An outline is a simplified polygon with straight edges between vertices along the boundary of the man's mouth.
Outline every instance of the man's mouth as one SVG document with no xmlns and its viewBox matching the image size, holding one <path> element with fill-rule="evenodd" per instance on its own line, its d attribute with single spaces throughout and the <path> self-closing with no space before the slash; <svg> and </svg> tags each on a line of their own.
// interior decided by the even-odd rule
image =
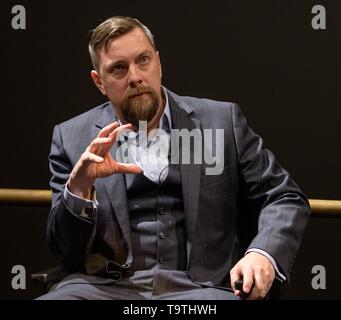
<svg viewBox="0 0 341 320">
<path fill-rule="evenodd" d="M 130 98 L 135 98 L 143 96 L 144 94 L 148 94 L 150 92 L 140 92 L 140 93 L 133 95 L 130 96 Z"/>
</svg>

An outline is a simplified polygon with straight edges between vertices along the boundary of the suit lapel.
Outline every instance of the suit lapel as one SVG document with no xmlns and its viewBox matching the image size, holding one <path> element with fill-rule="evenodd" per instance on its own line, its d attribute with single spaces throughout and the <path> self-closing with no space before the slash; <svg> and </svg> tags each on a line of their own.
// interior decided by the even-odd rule
<svg viewBox="0 0 341 320">
<path fill-rule="evenodd" d="M 124 174 L 117 173 L 119 174 L 114 174 L 107 178 L 103 179 L 104 186 L 114 210 L 114 212 L 123 234 L 127 248 L 127 259 L 125 263 L 130 266 L 132 262 L 132 250 L 131 233 L 128 208 L 127 201 L 126 188 L 126 184 Z M 103 113 L 100 119 L 99 118 L 94 127 L 96 134 L 93 136 L 96 137 L 99 131 L 104 127 L 112 122 L 116 120 L 112 105 L 110 103 Z M 116 142 L 113 146 L 111 152 L 112 157 L 116 160 L 116 156 L 120 142 Z"/>
<path fill-rule="evenodd" d="M 184 207 L 186 219 L 187 243 L 187 257 L 189 262 L 191 250 L 191 246 L 193 235 L 195 229 L 198 210 L 199 197 L 201 173 L 201 164 L 193 164 L 194 155 L 193 144 L 191 144 L 190 152 L 191 156 L 191 164 L 181 164 L 181 151 L 178 145 L 175 146 L 175 152 L 179 152 L 179 161 Z M 176 129 L 187 129 L 190 131 L 194 129 L 201 129 L 201 124 L 199 120 L 195 118 L 195 115 L 192 109 L 182 100 L 172 93 L 168 91 L 169 95 L 169 102 L 171 111 L 173 128 Z"/>
</svg>

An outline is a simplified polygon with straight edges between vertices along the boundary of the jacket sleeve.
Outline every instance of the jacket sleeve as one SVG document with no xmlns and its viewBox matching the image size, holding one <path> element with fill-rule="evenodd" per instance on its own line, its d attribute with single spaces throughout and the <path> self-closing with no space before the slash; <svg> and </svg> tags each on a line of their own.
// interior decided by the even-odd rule
<svg viewBox="0 0 341 320">
<path fill-rule="evenodd" d="M 256 230 L 255 235 L 251 240 L 249 244 L 249 248 L 258 248 L 265 251 L 271 255 L 284 273 L 288 279 L 296 255 L 300 245 L 305 227 L 307 223 L 310 212 L 309 201 L 290 177 L 289 173 L 281 167 L 271 152 L 263 147 L 263 140 L 248 127 L 246 120 L 241 111 L 238 105 L 233 105 L 232 110 L 233 128 L 238 160 L 238 170 L 240 177 L 242 194 L 248 203 L 249 215 L 253 214 L 254 216 L 248 218 L 256 220 Z"/>
<path fill-rule="evenodd" d="M 82 268 L 87 250 L 93 238 L 96 228 L 96 219 L 92 219 L 84 218 L 70 211 L 65 202 L 64 195 L 65 185 L 68 179 L 73 166 L 64 148 L 61 130 L 58 124 L 54 129 L 52 141 L 51 150 L 49 157 L 49 165 L 52 176 L 50 182 L 50 186 L 52 190 L 52 204 L 50 213 L 48 218 L 47 229 L 47 238 L 50 249 L 58 261 L 67 267 L 71 271 L 75 271 Z"/>
</svg>

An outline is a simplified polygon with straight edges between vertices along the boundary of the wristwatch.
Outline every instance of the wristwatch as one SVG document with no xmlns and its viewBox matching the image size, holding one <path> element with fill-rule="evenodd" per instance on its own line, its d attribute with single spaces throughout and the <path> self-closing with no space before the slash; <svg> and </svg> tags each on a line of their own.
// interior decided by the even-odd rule
<svg viewBox="0 0 341 320">
<path fill-rule="evenodd" d="M 98 211 L 98 204 L 97 200 L 89 202 L 88 202 L 86 207 L 83 208 L 80 213 L 79 216 L 85 218 L 90 219 L 94 219 L 97 217 Z"/>
</svg>

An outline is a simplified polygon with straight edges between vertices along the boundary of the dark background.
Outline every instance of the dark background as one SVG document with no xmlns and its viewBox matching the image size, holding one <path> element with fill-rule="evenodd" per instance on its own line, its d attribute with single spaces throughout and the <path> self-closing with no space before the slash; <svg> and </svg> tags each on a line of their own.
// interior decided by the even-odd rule
<svg viewBox="0 0 341 320">
<path fill-rule="evenodd" d="M 89 31 L 105 18 L 115 15 L 129 15 L 139 19 L 152 29 L 161 56 L 164 86 L 179 94 L 237 102 L 247 116 L 250 125 L 264 138 L 266 146 L 274 152 L 282 165 L 287 169 L 309 198 L 341 199 L 339 186 L 341 153 L 340 116 L 340 102 L 341 46 L 340 41 L 341 1 L 300 1 L 294 0 L 242 1 L 135 1 L 85 1 L 81 3 L 62 0 L 44 1 L 1 1 L 1 11 L 1 126 L 0 188 L 14 188 L 47 189 L 49 180 L 48 157 L 53 126 L 104 101 L 89 75 L 91 66 L 87 51 Z M 46 245 L 45 226 L 49 208 L 1 206 L 0 251 L 0 299 L 30 299 L 42 293 L 41 287 L 29 281 L 30 273 L 52 266 L 55 262 Z M 290 299 L 340 299 L 341 270 L 341 219 L 311 218 L 292 275 L 292 285 L 284 289 L 284 297 Z M 11 8 L 17 4 L 25 5 L 27 13 L 27 30 L 13 30 L 11 26 Z M 25 266 L 28 280 L 26 290 L 12 290 L 11 285 L 11 268 L 17 264 Z M 327 30 L 312 30 L 312 6 L 323 4 L 327 11 Z M 327 290 L 312 290 L 311 283 L 313 276 L 311 270 L 314 265 L 324 265 L 327 273 Z"/>
</svg>

